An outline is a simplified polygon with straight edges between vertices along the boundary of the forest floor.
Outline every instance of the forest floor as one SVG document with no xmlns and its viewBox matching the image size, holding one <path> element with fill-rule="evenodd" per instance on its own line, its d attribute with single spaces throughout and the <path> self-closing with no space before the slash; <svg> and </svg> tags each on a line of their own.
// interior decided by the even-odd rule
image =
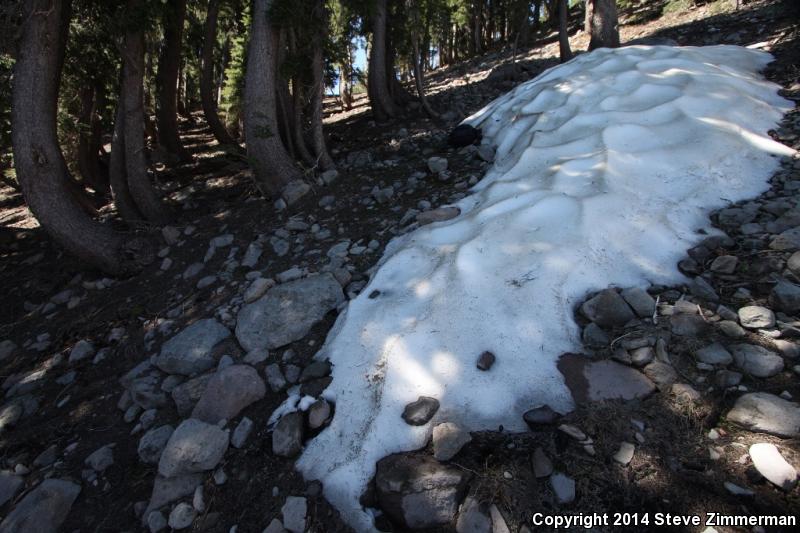
<svg viewBox="0 0 800 533">
<path fill-rule="evenodd" d="M 282 212 L 259 196 L 243 160 L 218 149 L 201 120 L 183 122 L 183 139 L 195 161 L 158 170 L 158 182 L 174 214 L 175 242 L 162 245 L 160 257 L 133 278 L 112 280 L 88 270 L 53 245 L 12 190 L 0 189 L 0 338 L 17 346 L 0 364 L 5 403 L 0 403 L 0 466 L 25 480 L 9 502 L 0 502 L 1 518 L 44 478 L 74 479 L 83 487 L 63 526 L 64 531 L 142 531 L 142 503 L 150 499 L 157 467 L 141 461 L 137 452 L 143 421 L 120 399 L 124 389 L 119 379 L 159 350 L 161 343 L 196 319 L 214 317 L 228 325 L 255 269 L 268 279 L 295 268 L 316 273 L 331 267 L 326 251 L 345 239 L 366 249 L 347 258 L 345 294 L 356 295 L 392 237 L 406 230 L 416 212 L 457 200 L 487 171 L 488 163 L 446 144 L 448 132 L 464 118 L 508 90 L 558 63 L 558 40 L 552 34 L 514 57 L 521 68 L 510 71 L 511 50 L 498 51 L 430 74 L 430 102 L 444 117 L 434 121 L 415 109 L 385 125 L 372 121 L 365 97 L 358 98 L 352 111 L 340 112 L 334 99 L 327 103 L 330 145 L 340 173 L 330 184 L 313 183 L 313 192 Z M 743 456 L 755 435 L 720 424 L 720 417 L 735 399 L 724 390 L 691 405 L 664 393 L 630 404 L 610 402 L 579 409 L 566 419 L 594 438 L 595 456 L 586 453 L 563 433 L 550 429 L 519 434 L 500 431 L 476 434 L 459 454 L 457 464 L 475 477 L 470 492 L 497 505 L 511 531 L 519 531 L 535 512 L 668 512 L 689 514 L 709 510 L 733 513 L 800 514 L 799 491 L 783 492 L 764 482 L 747 485 L 755 494 L 744 501 L 722 488 L 727 480 L 743 486 L 753 477 Z M 267 418 L 285 399 L 284 391 L 271 391 L 241 412 L 255 423 L 245 446 L 229 450 L 219 467 L 228 479 L 206 477 L 203 491 L 206 508 L 192 525 L 196 531 L 261 531 L 277 517 L 289 494 L 308 498 L 308 531 L 329 532 L 350 530 L 320 494 L 319 484 L 306 482 L 288 459 L 274 456 Z M 682 45 L 753 44 L 776 55 L 765 75 L 797 99 L 800 94 L 800 34 L 796 2 L 754 0 L 733 11 L 734 2 L 720 2 L 662 15 L 663 1 L 643 2 L 646 7 L 622 14 L 622 42 L 643 37 L 668 38 Z M 550 488 L 535 478 L 530 455 L 538 446 L 543 448 L 576 483 L 577 501 L 564 507 L 554 503 Z M 330 312 L 307 336 L 253 364 L 262 376 L 267 363 L 278 361 L 301 368 L 308 365 L 336 318 Z M 756 381 L 752 388 L 800 397 L 796 376 L 790 373 L 764 385 Z M 639 431 L 643 440 L 631 465 L 623 467 L 610 459 L 621 441 L 631 441 Z M 180 417 L 170 399 L 150 415 L 145 425 L 180 424 Z M 113 464 L 97 473 L 84 463 L 88 455 L 113 442 Z M 426 161 L 432 156 L 447 157 L 451 174 L 444 182 L 429 175 Z M 265 249 L 254 270 L 234 263 L 256 241 Z M 799 441 L 766 438 L 779 443 L 789 462 L 800 466 Z M 783 141 L 797 148 L 800 128 L 796 113 L 783 127 Z M 80 340 L 93 345 L 90 357 L 71 363 L 67 360 Z M 216 355 L 243 359 L 243 350 L 231 340 L 218 347 Z M 230 234 L 234 239 L 205 259 L 211 239 Z M 760 295 L 758 278 L 744 276 L 734 282 Z M 588 39 L 581 31 L 570 40 L 575 51 L 585 49 Z M 306 223 L 310 230 L 286 230 L 289 221 Z M 709 445 L 723 450 L 720 457 L 709 458 Z M 631 419 L 644 421 L 645 430 L 631 424 Z M 675 531 L 699 531 L 704 528 L 686 527 Z M 387 530 L 403 530 L 382 521 Z M 100 216 L 114 217 L 108 208 Z"/>
</svg>

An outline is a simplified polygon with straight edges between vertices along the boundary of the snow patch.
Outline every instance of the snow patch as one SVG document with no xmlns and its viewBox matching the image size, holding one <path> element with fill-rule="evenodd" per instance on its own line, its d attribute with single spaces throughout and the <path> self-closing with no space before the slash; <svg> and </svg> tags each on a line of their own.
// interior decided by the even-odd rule
<svg viewBox="0 0 800 533">
<path fill-rule="evenodd" d="M 594 51 L 549 70 L 486 106 L 465 122 L 483 129 L 484 143 L 498 146 L 494 165 L 469 196 L 458 203 L 462 215 L 445 222 L 428 225 L 392 241 L 368 286 L 339 317 L 318 357 L 331 360 L 333 381 L 326 394 L 337 402 L 332 425 L 310 442 L 297 465 L 307 478 L 323 480 L 326 496 L 357 531 L 373 531 L 372 517 L 357 501 L 382 456 L 424 447 L 435 424 L 444 421 L 455 422 L 471 431 L 498 428 L 525 430 L 522 412 L 544 403 L 563 413 L 573 408 L 573 401 L 555 364 L 560 354 L 582 349 L 572 310 L 588 292 L 612 285 L 635 286 L 680 281 L 676 263 L 701 236 L 695 230 L 708 227 L 708 211 L 762 193 L 779 162 L 774 156 L 794 153 L 764 135 L 791 105 L 776 94 L 777 87 L 757 74 L 771 59 L 767 53 L 730 46 L 691 48 L 638 46 Z M 406 425 L 400 416 L 405 405 L 422 395 L 436 397 L 442 406 L 430 423 L 420 427 Z M 477 357 L 487 349 L 498 357 L 489 372 L 476 370 Z"/>
</svg>

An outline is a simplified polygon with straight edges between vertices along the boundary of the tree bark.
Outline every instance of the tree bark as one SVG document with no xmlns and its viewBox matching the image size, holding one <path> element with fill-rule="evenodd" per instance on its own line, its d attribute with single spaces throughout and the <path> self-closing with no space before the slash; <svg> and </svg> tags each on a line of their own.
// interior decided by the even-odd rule
<svg viewBox="0 0 800 533">
<path fill-rule="evenodd" d="M 560 62 L 563 63 L 569 61 L 573 56 L 570 47 L 568 31 L 568 0 L 558 0 L 559 2 L 558 12 L 559 20 L 559 40 Z"/>
<path fill-rule="evenodd" d="M 587 30 L 590 34 L 589 51 L 603 47 L 619 47 L 620 43 L 617 12 L 616 4 L 615 0 L 587 0 L 586 9 L 586 18 Z"/>
<path fill-rule="evenodd" d="M 29 0 L 23 4 L 24 15 L 15 67 L 12 94 L 12 144 L 17 178 L 27 204 L 42 226 L 54 239 L 70 253 L 92 265 L 113 274 L 123 274 L 133 270 L 133 264 L 122 254 L 125 243 L 122 237 L 109 228 L 91 219 L 69 192 L 70 175 L 57 141 L 56 120 L 58 95 L 71 9 L 71 0 Z"/>
<path fill-rule="evenodd" d="M 158 103 L 156 116 L 159 133 L 159 142 L 166 151 L 179 157 L 181 161 L 191 161 L 191 156 L 181 145 L 177 121 L 178 82 L 180 73 L 182 34 L 186 8 L 186 0 L 175 0 L 170 2 L 165 6 L 164 27 L 164 38 L 160 52 L 156 80 L 158 99 Z"/>
<path fill-rule="evenodd" d="M 398 111 L 390 95 L 390 89 L 386 63 L 387 52 L 386 45 L 386 21 L 387 15 L 386 0 L 375 0 L 372 22 L 372 44 L 370 48 L 368 71 L 368 95 L 375 120 L 383 122 L 396 116 Z"/>
<path fill-rule="evenodd" d="M 121 87 L 121 96 L 124 117 L 123 121 L 125 164 L 128 188 L 137 207 L 146 220 L 156 224 L 166 224 L 170 218 L 169 212 L 162 203 L 156 190 L 150 181 L 147 172 L 144 114 L 144 62 L 145 42 L 143 28 L 130 25 L 125 31 L 124 42 L 123 75 Z M 127 13 L 134 14 L 142 8 L 142 0 L 127 0 Z M 131 20 L 137 19 L 132 15 Z"/>
<path fill-rule="evenodd" d="M 239 147 L 222 123 L 219 117 L 214 92 L 213 53 L 216 40 L 218 15 L 219 11 L 219 0 L 209 0 L 206 20 L 204 28 L 204 38 L 202 51 L 200 84 L 201 102 L 206 120 L 214 136 L 220 144 L 237 148 Z"/>
<path fill-rule="evenodd" d="M 128 187 L 125 157 L 124 128 L 124 114 L 123 103 L 121 100 L 116 109 L 109 168 L 109 178 L 113 200 L 118 213 L 123 220 L 131 226 L 142 222 L 144 218 L 139 211 Z"/>
<path fill-rule="evenodd" d="M 421 66 L 421 59 L 419 43 L 419 32 L 420 18 L 419 13 L 418 0 L 410 0 L 411 29 L 412 51 L 413 56 L 412 58 L 415 82 L 416 87 L 420 102 L 425 112 L 432 118 L 437 118 L 438 114 L 431 107 L 426 97 L 424 89 L 424 77 Z"/>
<path fill-rule="evenodd" d="M 325 9 L 324 0 L 315 0 L 313 17 L 318 25 L 318 31 L 314 31 L 312 42 L 313 49 L 311 66 L 312 74 L 311 117 L 312 143 L 318 165 L 323 170 L 329 170 L 335 168 L 335 164 L 328 151 L 323 126 L 324 82 L 324 71 L 323 40 L 325 36 L 327 25 L 327 16 Z"/>
<path fill-rule="evenodd" d="M 78 119 L 80 127 L 77 151 L 77 165 L 84 184 L 89 186 L 98 194 L 102 196 L 109 192 L 108 183 L 108 176 L 100 162 L 100 124 L 97 110 L 103 105 L 102 85 L 98 83 L 89 82 L 80 92 L 81 108 Z"/>
<path fill-rule="evenodd" d="M 254 0 L 251 32 L 245 82 L 245 129 L 247 152 L 254 172 L 255 182 L 265 196 L 277 196 L 285 185 L 294 179 L 299 179 L 301 174 L 283 146 L 278 131 L 276 112 L 276 52 L 273 38 L 274 32 L 268 17 L 268 12 L 273 0 Z"/>
</svg>

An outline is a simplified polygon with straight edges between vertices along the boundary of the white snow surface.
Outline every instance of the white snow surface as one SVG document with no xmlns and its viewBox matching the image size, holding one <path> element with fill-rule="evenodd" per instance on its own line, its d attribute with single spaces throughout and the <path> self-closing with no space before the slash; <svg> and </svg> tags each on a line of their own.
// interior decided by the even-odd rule
<svg viewBox="0 0 800 533">
<path fill-rule="evenodd" d="M 333 362 L 333 382 L 323 395 L 337 405 L 332 424 L 309 444 L 297 465 L 307 478 L 322 480 L 325 495 L 357 531 L 374 531 L 372 516 L 357 500 L 374 473 L 376 461 L 389 454 L 424 447 L 436 423 L 454 421 L 471 431 L 492 429 L 525 430 L 522 412 L 544 403 L 563 413 L 573 409 L 573 401 L 556 364 L 561 353 L 581 351 L 580 332 L 573 318 L 574 309 L 589 292 L 613 285 L 625 287 L 682 281 L 675 264 L 702 236 L 696 230 L 709 227 L 708 211 L 763 193 L 779 163 L 777 156 L 794 153 L 765 135 L 791 106 L 759 72 L 772 58 L 766 53 L 733 46 L 695 47 L 636 46 L 617 49 L 600 49 L 553 68 L 494 101 L 465 121 L 483 130 L 483 143 L 498 146 L 495 162 L 487 174 L 458 205 L 462 213 L 455 219 L 426 226 L 391 241 L 369 285 L 342 312 L 317 357 Z M 405 405 L 422 395 L 436 397 L 442 405 L 433 420 L 421 428 L 407 425 L 400 416 Z M 498 357 L 490 371 L 478 371 L 475 360 L 486 349 Z"/>
</svg>

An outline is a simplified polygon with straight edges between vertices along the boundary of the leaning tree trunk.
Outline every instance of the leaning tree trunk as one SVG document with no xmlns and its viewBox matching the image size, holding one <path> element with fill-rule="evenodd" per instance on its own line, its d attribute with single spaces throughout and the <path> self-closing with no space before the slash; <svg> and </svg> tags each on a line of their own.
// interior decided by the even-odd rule
<svg viewBox="0 0 800 533">
<path fill-rule="evenodd" d="M 319 23 L 320 32 L 315 30 L 312 41 L 312 79 L 311 112 L 312 144 L 319 167 L 323 170 L 329 170 L 336 167 L 327 149 L 323 127 L 324 75 L 323 39 L 325 38 L 324 30 L 327 26 L 327 18 L 323 0 L 316 0 L 314 7 L 314 20 Z"/>
<path fill-rule="evenodd" d="M 125 166 L 129 191 L 139 210 L 147 221 L 157 224 L 164 224 L 170 220 L 169 212 L 161 201 L 157 191 L 150 181 L 147 172 L 144 114 L 144 75 L 145 63 L 144 59 L 145 45 L 144 32 L 140 24 L 126 30 L 124 40 L 123 77 L 121 87 L 121 99 L 123 106 L 123 122 Z M 141 9 L 142 0 L 127 0 L 128 13 L 136 13 Z"/>
<path fill-rule="evenodd" d="M 573 58 L 569 42 L 568 25 L 568 0 L 559 0 L 558 10 L 559 22 L 559 40 L 560 62 L 563 63 L 568 61 Z"/>
<path fill-rule="evenodd" d="M 255 182 L 264 195 L 277 196 L 286 184 L 295 179 L 301 178 L 299 170 L 287 153 L 280 139 L 276 115 L 276 56 L 275 43 L 273 37 L 274 31 L 268 18 L 268 12 L 272 4 L 272 0 L 255 0 L 253 5 L 252 22 L 246 72 L 244 97 L 245 131 L 247 151 L 254 173 Z"/>
<path fill-rule="evenodd" d="M 213 57 L 214 46 L 216 42 L 217 25 L 219 8 L 219 0 L 209 0 L 205 25 L 201 62 L 200 88 L 201 102 L 206 120 L 214 136 L 220 144 L 238 148 L 238 144 L 231 136 L 220 120 L 217 109 L 216 100 L 214 94 Z"/>
<path fill-rule="evenodd" d="M 181 144 L 178 127 L 177 116 L 178 81 L 180 72 L 182 34 L 186 8 L 186 0 L 175 0 L 165 5 L 164 30 L 164 36 L 159 58 L 156 80 L 158 99 L 158 103 L 156 115 L 160 144 L 166 151 L 179 157 L 181 161 L 190 161 L 191 157 Z"/>
<path fill-rule="evenodd" d="M 618 27 L 617 9 L 615 0 L 588 0 L 586 4 L 586 18 L 587 30 L 590 34 L 589 51 L 603 47 L 619 47 L 620 41 Z"/>
<path fill-rule="evenodd" d="M 70 15 L 71 0 L 29 0 L 23 3 L 24 15 L 14 73 L 12 93 L 12 143 L 16 175 L 27 204 L 42 226 L 61 246 L 81 259 L 112 274 L 119 274 L 131 271 L 133 264 L 126 260 L 123 253 L 124 241 L 120 235 L 90 218 L 69 192 L 71 178 L 57 140 L 56 123 L 58 93 Z"/>
<path fill-rule="evenodd" d="M 386 59 L 387 55 L 386 44 L 387 37 L 386 32 L 386 21 L 387 15 L 386 0 L 375 0 L 372 24 L 373 36 L 370 49 L 368 69 L 368 94 L 374 118 L 378 121 L 382 122 L 397 116 L 397 109 L 391 97 L 388 74 L 386 68 Z"/>
</svg>

